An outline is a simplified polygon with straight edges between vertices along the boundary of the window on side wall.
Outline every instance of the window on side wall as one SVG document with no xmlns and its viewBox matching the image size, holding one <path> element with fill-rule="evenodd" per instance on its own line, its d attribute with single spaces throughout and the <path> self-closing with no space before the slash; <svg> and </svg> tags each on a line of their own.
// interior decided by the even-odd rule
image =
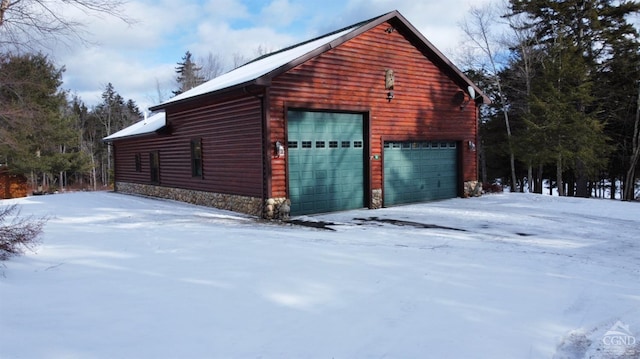
<svg viewBox="0 0 640 359">
<path fill-rule="evenodd" d="M 142 170 L 142 157 L 140 153 L 136 153 L 135 156 L 135 171 L 137 172 L 141 172 Z"/>
<path fill-rule="evenodd" d="M 192 139 L 191 142 L 191 161 L 192 177 L 202 177 L 203 175 L 202 149 L 202 139 Z"/>
<path fill-rule="evenodd" d="M 160 170 L 159 159 L 159 155 L 158 151 L 154 151 L 149 153 L 150 171 L 150 181 L 153 183 L 159 183 Z"/>
</svg>

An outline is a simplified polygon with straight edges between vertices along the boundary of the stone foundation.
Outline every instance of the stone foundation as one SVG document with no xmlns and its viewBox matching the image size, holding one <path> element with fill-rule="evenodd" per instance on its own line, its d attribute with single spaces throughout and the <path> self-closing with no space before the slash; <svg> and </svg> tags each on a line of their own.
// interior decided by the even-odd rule
<svg viewBox="0 0 640 359">
<path fill-rule="evenodd" d="M 118 182 L 115 187 L 117 192 L 131 194 L 142 195 L 174 200 L 205 206 L 213 207 L 247 214 L 258 217 L 263 217 L 264 213 L 262 199 L 260 198 L 242 196 L 176 188 L 165 187 L 152 185 Z"/>
<path fill-rule="evenodd" d="M 290 212 L 290 208 L 291 202 L 287 198 L 282 197 L 278 198 L 271 198 L 266 200 L 264 208 L 263 218 L 271 220 L 285 220 L 289 218 Z"/>
<path fill-rule="evenodd" d="M 466 181 L 464 184 L 464 195 L 462 195 L 466 198 L 471 197 L 477 197 L 481 196 L 483 191 L 482 188 L 482 184 L 478 181 Z"/>
<path fill-rule="evenodd" d="M 167 187 L 143 184 L 139 184 L 123 182 L 118 182 L 116 185 L 116 191 L 121 193 L 142 195 L 180 201 L 193 204 L 212 207 L 248 214 L 254 216 L 271 220 L 285 220 L 289 218 L 290 207 L 291 203 L 286 197 L 268 199 L 263 203 L 261 198 L 243 196 Z M 464 185 L 464 197 L 476 197 L 482 195 L 482 185 L 477 181 L 467 181 Z M 382 189 L 372 189 L 371 205 L 371 209 L 377 209 L 382 208 L 383 200 Z"/>
<path fill-rule="evenodd" d="M 383 200 L 382 189 L 373 189 L 372 191 L 371 204 L 371 209 L 378 209 L 382 208 L 383 202 Z"/>
</svg>

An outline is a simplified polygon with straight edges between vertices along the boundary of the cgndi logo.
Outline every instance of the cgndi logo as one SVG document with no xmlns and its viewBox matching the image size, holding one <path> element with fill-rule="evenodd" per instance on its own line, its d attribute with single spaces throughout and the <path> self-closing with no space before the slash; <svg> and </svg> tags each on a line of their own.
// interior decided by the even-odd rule
<svg viewBox="0 0 640 359">
<path fill-rule="evenodd" d="M 612 354 L 614 354 L 622 358 L 630 357 L 636 354 L 636 346 L 637 342 L 635 337 L 630 330 L 628 325 L 626 325 L 620 321 L 617 321 L 604 335 L 602 339 L 602 343 L 604 346 L 606 351 Z"/>
</svg>

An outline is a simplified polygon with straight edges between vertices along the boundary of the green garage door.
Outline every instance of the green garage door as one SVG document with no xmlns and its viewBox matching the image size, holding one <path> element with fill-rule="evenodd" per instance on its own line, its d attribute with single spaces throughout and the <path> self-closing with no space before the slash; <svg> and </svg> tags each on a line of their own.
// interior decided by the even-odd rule
<svg viewBox="0 0 640 359">
<path fill-rule="evenodd" d="M 384 205 L 392 205 L 457 197 L 457 147 L 456 142 L 449 142 L 422 141 L 418 142 L 384 142 Z"/>
<path fill-rule="evenodd" d="M 291 201 L 291 214 L 296 215 L 329 212 L 364 207 L 363 134 L 363 116 L 359 114 L 295 111 L 288 111 L 288 152 L 289 194 Z"/>
</svg>

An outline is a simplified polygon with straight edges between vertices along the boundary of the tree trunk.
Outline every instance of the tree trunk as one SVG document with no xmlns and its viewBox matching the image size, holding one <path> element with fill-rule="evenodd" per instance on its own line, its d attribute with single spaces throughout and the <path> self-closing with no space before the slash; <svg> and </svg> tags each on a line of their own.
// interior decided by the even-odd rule
<svg viewBox="0 0 640 359">
<path fill-rule="evenodd" d="M 587 177 L 585 174 L 585 168 L 584 164 L 582 160 L 578 159 L 576 162 L 576 182 L 575 180 L 576 185 L 576 189 L 575 196 L 578 197 L 589 198 L 590 196 L 588 190 L 588 186 L 589 182 Z"/>
<path fill-rule="evenodd" d="M 508 121 L 508 117 L 506 113 L 505 114 L 505 121 L 507 122 L 508 134 L 508 138 L 510 154 L 510 159 L 511 175 L 512 185 L 511 192 L 516 192 L 517 190 L 516 185 L 517 187 L 516 181 L 517 181 L 516 177 L 515 166 L 515 157 L 512 144 L 511 132 L 510 127 Z"/>
<path fill-rule="evenodd" d="M 637 107 L 635 123 L 634 127 L 633 146 L 633 155 L 631 156 L 629 169 L 628 169 L 625 182 L 626 184 L 622 198 L 622 199 L 627 201 L 635 199 L 635 179 L 636 170 L 640 156 L 640 81 L 638 81 L 638 92 Z"/>
<path fill-rule="evenodd" d="M 615 199 L 616 187 L 616 177 L 613 175 L 612 175 L 610 180 L 611 184 L 610 193 L 610 199 Z"/>
<path fill-rule="evenodd" d="M 96 169 L 95 156 L 93 153 L 91 156 L 92 172 L 92 176 L 93 190 L 96 191 L 97 189 L 97 178 Z"/>
<path fill-rule="evenodd" d="M 528 180 L 527 185 L 528 183 L 528 191 L 529 193 L 533 193 L 534 192 L 533 179 L 533 168 L 532 164 L 530 161 L 528 168 Z"/>
<path fill-rule="evenodd" d="M 543 192 L 543 169 L 544 167 L 541 163 L 538 170 L 535 193 L 542 194 Z"/>
<path fill-rule="evenodd" d="M 575 176 L 573 173 L 569 173 L 571 174 L 568 174 L 568 179 L 564 181 L 566 185 L 566 189 L 565 196 L 575 197 L 576 193 L 575 188 L 576 190 L 575 183 Z"/>
<path fill-rule="evenodd" d="M 563 155 L 559 154 L 558 155 L 556 166 L 557 187 L 559 196 L 564 196 L 564 185 L 562 177 L 563 168 L 562 163 L 562 156 Z"/>
</svg>

